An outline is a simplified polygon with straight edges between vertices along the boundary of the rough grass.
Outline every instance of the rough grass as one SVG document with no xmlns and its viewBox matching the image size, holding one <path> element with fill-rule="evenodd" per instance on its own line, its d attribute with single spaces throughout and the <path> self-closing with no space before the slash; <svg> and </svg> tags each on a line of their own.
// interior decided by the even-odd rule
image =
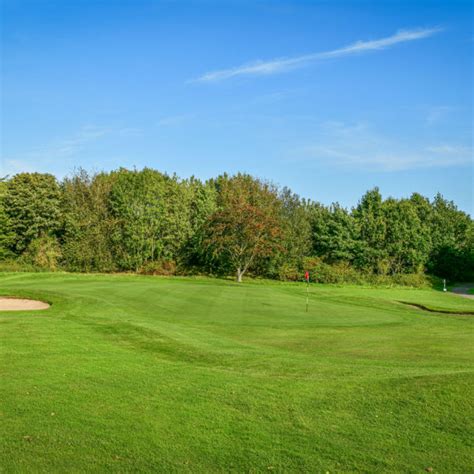
<svg viewBox="0 0 474 474">
<path fill-rule="evenodd" d="M 4 472 L 357 472 L 422 472 L 427 468 L 443 473 L 472 472 L 474 435 L 472 399 L 474 348 L 474 317 L 426 312 L 398 303 L 404 301 L 449 311 L 473 311 L 474 301 L 430 290 L 311 286 L 309 313 L 305 313 L 305 287 L 301 284 L 250 282 L 239 285 L 226 281 L 203 279 L 17 273 L 0 275 L 0 294 L 44 299 L 53 305 L 43 312 L 0 312 L 2 343 L 2 382 L 1 465 Z"/>
</svg>

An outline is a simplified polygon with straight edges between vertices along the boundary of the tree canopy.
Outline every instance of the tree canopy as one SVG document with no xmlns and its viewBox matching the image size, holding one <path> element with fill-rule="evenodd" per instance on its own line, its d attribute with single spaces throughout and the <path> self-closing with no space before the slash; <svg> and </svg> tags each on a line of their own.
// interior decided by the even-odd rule
<svg viewBox="0 0 474 474">
<path fill-rule="evenodd" d="M 230 178 L 226 176 L 220 178 L 216 183 L 218 189 L 217 210 L 208 218 L 206 244 L 216 258 L 226 260 L 229 266 L 236 274 L 236 279 L 240 282 L 243 276 L 252 265 L 257 263 L 259 259 L 271 255 L 278 245 L 282 227 L 280 220 L 280 203 L 276 190 L 270 185 L 248 175 L 239 174 Z"/>
<path fill-rule="evenodd" d="M 452 280 L 474 279 L 474 224 L 472 218 L 438 193 L 433 200 L 416 193 L 405 199 L 383 198 L 378 188 L 367 191 L 352 210 L 335 203 L 328 206 L 301 198 L 287 188 L 281 188 L 247 174 L 223 175 L 205 182 L 193 177 L 185 180 L 146 168 L 142 170 L 123 169 L 91 175 L 82 169 L 60 182 L 51 174 L 23 173 L 0 180 L 0 261 L 15 261 L 43 268 L 85 272 L 127 271 L 164 274 L 179 273 L 234 274 L 239 282 L 247 272 L 255 276 L 289 279 L 301 278 L 304 268 L 317 265 L 321 279 L 331 268 L 346 275 L 395 275 L 428 273 Z"/>
</svg>

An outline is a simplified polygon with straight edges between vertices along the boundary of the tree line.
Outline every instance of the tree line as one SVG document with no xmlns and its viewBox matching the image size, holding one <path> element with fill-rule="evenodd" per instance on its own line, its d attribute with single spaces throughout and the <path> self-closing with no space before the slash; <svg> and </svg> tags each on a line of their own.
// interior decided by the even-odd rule
<svg viewBox="0 0 474 474">
<path fill-rule="evenodd" d="M 318 282 L 355 282 L 381 278 L 397 278 L 401 281 L 414 281 L 427 273 L 454 281 L 474 279 L 474 220 L 439 194 L 431 200 L 417 193 L 402 199 L 383 199 L 377 187 L 366 192 L 354 208 L 348 210 L 336 203 L 328 206 L 301 198 L 290 190 L 245 174 L 223 175 L 204 182 L 196 178 L 182 179 L 152 169 L 130 170 L 122 169 L 92 175 L 81 169 L 60 182 L 51 174 L 23 173 L 0 180 L 0 260 L 5 268 L 13 267 L 82 272 L 136 272 L 150 274 L 191 274 L 234 275 L 239 282 L 245 274 L 285 280 L 301 280 L 304 270 L 309 270 Z"/>
</svg>

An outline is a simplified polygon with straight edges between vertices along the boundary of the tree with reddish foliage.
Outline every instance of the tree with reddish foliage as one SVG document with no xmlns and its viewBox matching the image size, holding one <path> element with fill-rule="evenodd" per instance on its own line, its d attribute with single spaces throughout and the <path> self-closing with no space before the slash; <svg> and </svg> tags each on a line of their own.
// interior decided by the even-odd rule
<svg viewBox="0 0 474 474">
<path fill-rule="evenodd" d="M 271 185 L 245 174 L 238 174 L 232 177 L 223 176 L 217 179 L 215 183 L 218 191 L 218 209 L 208 219 L 206 243 L 215 257 L 226 260 L 236 275 L 236 280 L 241 283 L 243 275 L 248 271 L 257 260 L 271 255 L 276 249 L 281 238 L 280 205 L 276 189 Z"/>
</svg>

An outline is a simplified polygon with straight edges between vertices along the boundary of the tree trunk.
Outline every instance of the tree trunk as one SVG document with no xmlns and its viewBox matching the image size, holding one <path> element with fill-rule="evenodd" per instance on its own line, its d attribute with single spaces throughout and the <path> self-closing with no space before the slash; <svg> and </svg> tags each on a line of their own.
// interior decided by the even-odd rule
<svg viewBox="0 0 474 474">
<path fill-rule="evenodd" d="M 240 267 L 238 268 L 237 269 L 237 274 L 236 281 L 240 283 L 241 282 L 242 282 L 243 271 L 242 271 Z"/>
</svg>

